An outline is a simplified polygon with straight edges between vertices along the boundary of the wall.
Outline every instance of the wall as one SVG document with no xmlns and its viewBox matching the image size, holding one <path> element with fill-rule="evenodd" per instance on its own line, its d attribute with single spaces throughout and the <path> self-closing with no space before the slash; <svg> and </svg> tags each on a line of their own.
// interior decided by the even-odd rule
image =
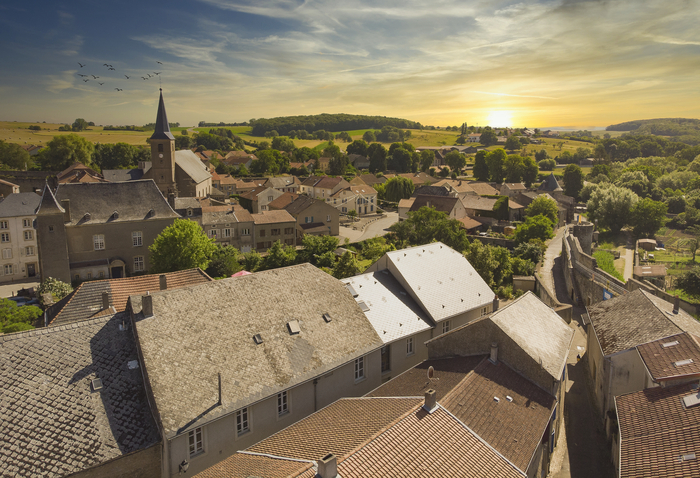
<svg viewBox="0 0 700 478">
<path fill-rule="evenodd" d="M 542 301 L 544 303 L 553 309 L 561 317 L 568 323 L 570 323 L 572 319 L 573 307 L 568 304 L 563 304 L 558 301 L 555 294 L 542 282 L 537 275 L 534 277 L 535 281 L 535 290 L 538 296 Z"/>
<path fill-rule="evenodd" d="M 39 277 L 40 273 L 38 262 L 38 249 L 36 235 L 33 225 L 33 221 L 36 216 L 24 216 L 20 217 L 10 217 L 0 218 L 0 221 L 7 221 L 8 229 L 0 229 L 0 232 L 10 234 L 10 242 L 6 243 L 0 243 L 0 249 L 4 250 L 8 248 L 11 252 L 11 258 L 4 259 L 1 254 L 0 271 L 0 282 L 8 282 L 16 280 L 20 280 L 28 277 L 28 273 L 27 264 L 34 264 L 35 268 L 35 276 Z M 4 265 L 12 265 L 12 274 L 5 274 L 4 269 Z M 32 255 L 26 255 L 26 247 L 32 247 L 34 252 Z M 24 235 L 26 231 L 31 233 L 31 238 L 27 240 Z M 25 219 L 29 221 L 28 226 L 24 226 Z"/>
<path fill-rule="evenodd" d="M 161 474 L 161 444 L 159 443 L 149 448 L 132 453 L 118 458 L 98 466 L 70 475 L 73 478 L 147 478 L 156 477 Z"/>
<path fill-rule="evenodd" d="M 55 278 L 67 283 L 71 283 L 67 242 L 67 236 L 62 213 L 58 212 L 58 214 L 38 215 L 36 221 L 36 233 L 37 237 L 41 282 L 49 277 Z"/>
</svg>

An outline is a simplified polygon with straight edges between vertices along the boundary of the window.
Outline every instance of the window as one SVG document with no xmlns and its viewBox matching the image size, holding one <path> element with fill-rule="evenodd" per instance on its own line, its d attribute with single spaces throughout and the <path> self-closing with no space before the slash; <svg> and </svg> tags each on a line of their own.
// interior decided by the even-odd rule
<svg viewBox="0 0 700 478">
<path fill-rule="evenodd" d="M 210 229 L 212 230 L 209 230 L 209 237 L 215 239 L 216 239 L 218 231 L 219 230 L 214 229 Z"/>
<path fill-rule="evenodd" d="M 313 217 L 313 216 L 309 217 L 305 217 L 305 223 L 313 223 L 314 218 Z"/>
<path fill-rule="evenodd" d="M 35 255 L 35 250 L 34 246 L 29 246 L 25 247 L 25 255 L 27 256 L 31 256 Z"/>
<path fill-rule="evenodd" d="M 8 221 L 0 221 L 0 229 L 8 229 Z"/>
<path fill-rule="evenodd" d="M 102 279 L 104 278 L 104 271 L 100 271 L 99 274 L 99 278 Z"/>
<path fill-rule="evenodd" d="M 132 232 L 132 244 L 134 247 L 138 247 L 143 245 L 142 238 L 142 232 L 140 231 L 134 231 L 136 232 Z"/>
<path fill-rule="evenodd" d="M 13 272 L 13 267 L 11 264 L 8 264 L 4 265 L 4 274 L 7 275 L 11 275 Z"/>
<path fill-rule="evenodd" d="M 32 220 L 30 219 L 23 219 L 23 227 L 32 227 Z"/>
<path fill-rule="evenodd" d="M 8 248 L 2 250 L 2 258 L 5 259 L 11 259 L 12 257 L 12 249 Z"/>
<path fill-rule="evenodd" d="M 288 401 L 288 391 L 284 391 L 277 394 L 278 416 L 281 416 L 289 412 Z"/>
<path fill-rule="evenodd" d="M 259 233 L 260 238 L 261 237 L 265 237 L 265 230 L 263 229 L 261 229 Z"/>
<path fill-rule="evenodd" d="M 327 222 L 330 222 L 331 220 L 331 215 L 327 215 Z"/>
<path fill-rule="evenodd" d="M 413 354 L 414 352 L 414 339 L 415 338 L 411 337 L 406 340 L 406 355 L 408 356 Z"/>
<path fill-rule="evenodd" d="M 236 417 L 237 435 L 241 435 L 247 433 L 249 429 L 248 408 L 246 407 L 236 412 Z"/>
<path fill-rule="evenodd" d="M 159 153 L 164 151 L 164 149 L 163 144 L 158 144 L 158 148 L 157 148 Z"/>
<path fill-rule="evenodd" d="M 356 359 L 355 358 L 354 367 L 354 375 L 355 381 L 358 381 L 364 379 L 365 375 L 364 374 L 364 356 Z"/>
<path fill-rule="evenodd" d="M 49 225 L 48 227 L 48 231 L 51 233 L 54 232 L 54 227 L 53 225 Z"/>
<path fill-rule="evenodd" d="M 268 201 L 271 202 L 275 199 L 274 198 L 273 196 L 268 196 Z"/>
<path fill-rule="evenodd" d="M 390 361 L 390 345 L 387 345 L 381 348 L 381 373 L 388 372 L 391 370 Z"/>
<path fill-rule="evenodd" d="M 250 229 L 245 228 L 243 229 L 242 230 L 242 235 L 250 235 Z"/>
<path fill-rule="evenodd" d="M 374 205 L 370 206 L 370 211 L 373 212 L 374 210 L 374 206 L 372 206 Z"/>
<path fill-rule="evenodd" d="M 487 314 L 487 307 L 483 307 L 482 309 L 481 307 L 481 316 L 483 316 Z"/>
<path fill-rule="evenodd" d="M 443 334 L 449 332 L 451 329 L 450 325 L 451 325 L 449 320 L 447 320 L 442 323 L 442 332 Z"/>
<path fill-rule="evenodd" d="M 190 218 L 193 214 L 192 209 L 188 209 L 187 212 L 187 216 L 190 216 Z"/>
<path fill-rule="evenodd" d="M 32 240 L 33 238 L 33 231 L 31 230 L 27 230 L 25 231 L 24 232 L 24 240 Z"/>
<path fill-rule="evenodd" d="M 0 242 L 6 243 L 4 242 L 10 242 L 10 234 L 8 233 L 3 233 L 1 234 L 0 235 Z"/>
<path fill-rule="evenodd" d="M 87 273 L 87 278 L 88 280 L 92 279 L 92 273 L 90 272 Z"/>
<path fill-rule="evenodd" d="M 284 230 L 284 234 L 293 234 L 293 228 L 285 228 Z"/>
<path fill-rule="evenodd" d="M 190 457 L 191 457 L 203 452 L 203 448 L 202 427 L 198 427 L 193 430 L 189 431 L 188 437 L 189 441 L 189 453 Z"/>
<path fill-rule="evenodd" d="M 94 246 L 94 250 L 104 250 L 105 248 L 104 235 L 100 234 L 101 235 L 94 235 L 93 238 Z"/>
<path fill-rule="evenodd" d="M 138 256 L 134 257 L 134 272 L 139 272 L 144 271 L 144 256 Z"/>
<path fill-rule="evenodd" d="M 80 280 L 80 276 L 79 274 L 75 274 L 74 279 L 75 281 L 79 281 Z"/>
<path fill-rule="evenodd" d="M 267 206 L 265 205 L 261 205 L 260 208 L 260 210 L 264 211 L 267 210 Z"/>
<path fill-rule="evenodd" d="M 271 229 L 271 235 L 275 236 L 276 235 L 280 235 L 280 229 L 278 228 L 276 228 Z"/>
<path fill-rule="evenodd" d="M 231 237 L 231 229 L 229 228 L 227 228 L 223 230 L 223 236 L 226 237 Z"/>
</svg>

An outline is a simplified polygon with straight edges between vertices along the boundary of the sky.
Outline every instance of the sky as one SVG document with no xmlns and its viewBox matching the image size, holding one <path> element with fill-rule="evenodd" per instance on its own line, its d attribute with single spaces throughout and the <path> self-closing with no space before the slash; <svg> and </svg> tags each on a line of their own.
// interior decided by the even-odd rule
<svg viewBox="0 0 700 478">
<path fill-rule="evenodd" d="M 206 0 L 20 1 L 10 0 L 0 3 L 0 121 L 70 122 L 79 117 L 102 125 L 143 124 L 155 121 L 159 89 L 162 85 L 169 120 L 188 126 L 206 122 L 242 122 L 254 118 L 327 113 L 345 113 L 400 117 L 435 126 L 470 125 L 591 128 L 638 119 L 669 117 L 700 118 L 700 0 L 529 1 L 469 0 Z"/>
</svg>

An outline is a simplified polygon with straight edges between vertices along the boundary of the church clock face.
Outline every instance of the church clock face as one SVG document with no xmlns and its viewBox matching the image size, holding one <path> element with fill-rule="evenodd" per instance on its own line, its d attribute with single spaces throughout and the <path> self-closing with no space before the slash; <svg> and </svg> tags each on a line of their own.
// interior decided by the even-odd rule
<svg viewBox="0 0 700 478">
<path fill-rule="evenodd" d="M 159 155 L 159 158 L 163 158 L 163 154 L 161 152 Z"/>
</svg>

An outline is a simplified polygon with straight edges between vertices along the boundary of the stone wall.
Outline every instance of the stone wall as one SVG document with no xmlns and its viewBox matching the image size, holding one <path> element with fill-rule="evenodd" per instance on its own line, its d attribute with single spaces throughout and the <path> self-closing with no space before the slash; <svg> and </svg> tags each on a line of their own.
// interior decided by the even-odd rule
<svg viewBox="0 0 700 478">
<path fill-rule="evenodd" d="M 132 453 L 115 459 L 103 464 L 72 475 L 71 478 L 148 478 L 161 476 L 161 444 L 159 443 L 149 448 Z"/>
</svg>

